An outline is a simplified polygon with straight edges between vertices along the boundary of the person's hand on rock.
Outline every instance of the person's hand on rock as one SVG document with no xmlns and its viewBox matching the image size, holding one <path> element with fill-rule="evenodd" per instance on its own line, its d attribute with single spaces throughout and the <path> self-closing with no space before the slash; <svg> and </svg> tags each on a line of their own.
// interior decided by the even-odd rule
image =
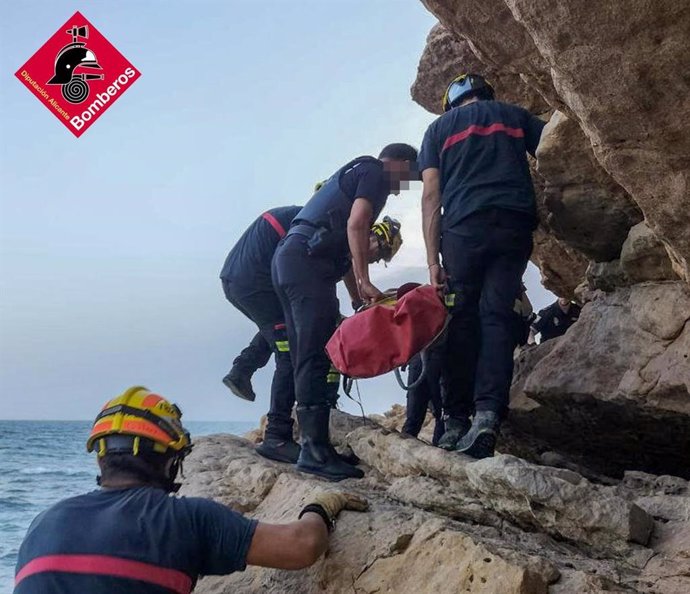
<svg viewBox="0 0 690 594">
<path fill-rule="evenodd" d="M 310 510 L 314 505 L 320 507 L 326 514 L 332 525 L 342 510 L 363 511 L 368 510 L 368 502 L 363 498 L 353 494 L 341 491 L 332 491 L 318 490 L 304 508 L 303 513 Z"/>
</svg>

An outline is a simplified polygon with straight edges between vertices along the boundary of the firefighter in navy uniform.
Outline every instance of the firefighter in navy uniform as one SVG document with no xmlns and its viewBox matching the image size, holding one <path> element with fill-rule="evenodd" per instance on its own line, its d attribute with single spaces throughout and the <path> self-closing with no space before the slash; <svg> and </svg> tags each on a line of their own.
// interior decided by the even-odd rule
<svg viewBox="0 0 690 594">
<path fill-rule="evenodd" d="M 251 382 L 252 377 L 257 370 L 264 367 L 268 362 L 273 352 L 271 346 L 259 331 L 252 338 L 250 342 L 233 361 L 232 367 L 229 373 L 224 377 L 222 381 L 231 391 L 235 395 L 242 399 L 252 402 L 257 398 Z"/>
<path fill-rule="evenodd" d="M 424 378 L 413 388 L 407 391 L 406 420 L 401 430 L 402 434 L 417 438 L 426 419 L 427 411 L 431 411 L 435 421 L 432 439 L 432 445 L 436 446 L 445 431 L 445 426 L 443 417 L 444 383 L 441 378 L 445 356 L 445 341 L 444 341 L 428 351 L 427 356 L 426 367 L 424 367 L 421 354 L 417 354 L 409 363 L 408 385 L 418 381 L 424 369 Z"/>
<path fill-rule="evenodd" d="M 526 153 L 535 154 L 544 123 L 523 108 L 494 100 L 494 90 L 483 77 L 474 74 L 460 75 L 450 83 L 443 99 L 444 113 L 428 127 L 420 153 L 420 165 L 424 185 L 422 203 L 423 227 L 431 282 L 441 290 L 448 284 L 447 304 L 453 315 L 448 330 L 446 433 L 438 445 L 479 458 L 493 455 L 500 424 L 506 413 L 513 368 L 513 353 L 516 342 L 514 304 L 532 248 L 532 234 L 537 222 L 534 192 Z"/>
<path fill-rule="evenodd" d="M 270 264 L 279 241 L 285 236 L 295 215 L 303 208 L 299 206 L 288 206 L 268 210 L 255 220 L 237 242 L 227 257 L 220 276 L 226 299 L 256 324 L 262 337 L 274 353 L 276 366 L 271 386 L 270 408 L 268 414 L 264 442 L 258 446 L 258 451 L 273 444 L 281 450 L 272 454 L 284 461 L 295 459 L 299 452 L 299 447 L 292 439 L 293 420 L 291 414 L 294 398 L 294 379 L 282 306 L 274 290 L 271 280 Z M 234 365 L 232 371 L 222 380 L 233 392 L 251 401 L 255 397 L 245 370 Z"/>
<path fill-rule="evenodd" d="M 302 446 L 297 465 L 299 470 L 334 480 L 364 476 L 361 471 L 340 458 L 330 442 L 329 427 L 328 376 L 332 369 L 324 348 L 336 327 L 339 314 L 336 284 L 351 266 L 356 288 L 362 301 L 373 302 L 382 295 L 370 281 L 367 258 L 372 224 L 385 205 L 388 195 L 398 193 L 406 182 L 417 177 L 416 165 L 417 151 L 409 145 L 393 144 L 384 148 L 377 159 L 373 157 L 359 157 L 339 169 L 315 194 L 296 217 L 287 236 L 278 247 L 272 264 L 273 282 L 285 313 L 295 377 L 295 391 Z"/>
<path fill-rule="evenodd" d="M 223 575 L 243 570 L 249 565 L 287 569 L 301 569 L 314 563 L 328 547 L 328 533 L 333 529 L 336 516 L 343 509 L 364 511 L 367 502 L 346 493 L 317 491 L 311 495 L 296 521 L 284 524 L 269 524 L 245 517 L 220 503 L 204 498 L 171 496 L 180 486 L 175 480 L 182 462 L 192 449 L 191 437 L 181 424 L 182 414 L 178 407 L 141 386 L 135 386 L 107 402 L 96 418 L 87 442 L 88 451 L 97 453 L 100 472 L 99 489 L 62 500 L 40 514 L 32 522 L 18 552 L 14 594 L 159 594 L 163 593 L 190 594 L 200 575 Z"/>
<path fill-rule="evenodd" d="M 286 234 L 295 215 L 301 210 L 302 206 L 289 206 L 270 209 L 257 218 L 243 234 L 227 256 L 220 276 L 226 298 L 259 326 L 259 332 L 233 362 L 232 370 L 223 378 L 223 383 L 238 397 L 251 401 L 256 399 L 251 383 L 251 377 L 256 370 L 266 365 L 271 354 L 276 348 L 276 340 L 283 340 L 285 332 L 275 332 L 275 324 L 283 324 L 283 315 L 271 281 L 270 264 L 277 245 Z"/>
<path fill-rule="evenodd" d="M 254 221 L 230 252 L 220 276 L 227 299 L 258 326 L 259 333 L 234 361 L 233 370 L 222 380 L 234 393 L 253 401 L 254 395 L 249 378 L 254 370 L 267 362 L 263 349 L 271 349 L 275 353 L 276 367 L 271 388 L 270 408 L 263 440 L 256 449 L 260 455 L 276 461 L 296 463 L 301 448 L 293 438 L 294 377 L 282 306 L 270 280 L 272 258 L 280 238 L 284 237 L 291 221 L 302 207 L 272 208 Z M 386 216 L 383 221 L 371 226 L 367 257 L 369 264 L 382 259 L 390 261 L 402 244 L 399 222 Z M 338 397 L 339 375 L 335 369 L 330 369 L 327 378 L 329 404 L 334 407 Z M 355 306 L 359 300 L 352 272 L 348 273 L 344 280 Z"/>
</svg>

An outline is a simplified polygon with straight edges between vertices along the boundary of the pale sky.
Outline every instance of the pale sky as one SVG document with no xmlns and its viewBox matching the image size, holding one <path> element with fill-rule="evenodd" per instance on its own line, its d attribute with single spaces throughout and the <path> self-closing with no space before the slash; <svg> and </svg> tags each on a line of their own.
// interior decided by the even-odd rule
<svg viewBox="0 0 690 594">
<path fill-rule="evenodd" d="M 224 300 L 218 276 L 224 257 L 248 224 L 268 207 L 306 202 L 314 184 L 357 155 L 375 154 L 388 142 L 406 142 L 418 146 L 433 116 L 411 100 L 409 91 L 426 38 L 436 19 L 419 2 L 398 0 L 145 1 L 4 2 L 0 31 L 0 419 L 91 419 L 106 400 L 133 384 L 142 384 L 178 403 L 192 420 L 254 420 L 267 411 L 272 362 L 255 376 L 256 404 L 244 403 L 220 384 L 233 358 L 255 333 L 252 324 Z M 13 77 L 15 71 L 78 9 L 143 73 L 140 79 L 78 140 Z M 381 288 L 426 278 L 418 187 L 390 200 L 386 212 L 403 220 L 404 247 L 389 268 L 375 267 L 371 277 Z M 380 412 L 405 399 L 392 376 L 359 383 L 366 412 Z M 543 307 L 554 298 L 539 285 L 537 270 L 531 267 L 526 281 L 535 307 Z M 343 313 L 350 314 L 349 300 L 343 299 Z M 359 410 L 346 401 L 345 410 Z"/>
</svg>

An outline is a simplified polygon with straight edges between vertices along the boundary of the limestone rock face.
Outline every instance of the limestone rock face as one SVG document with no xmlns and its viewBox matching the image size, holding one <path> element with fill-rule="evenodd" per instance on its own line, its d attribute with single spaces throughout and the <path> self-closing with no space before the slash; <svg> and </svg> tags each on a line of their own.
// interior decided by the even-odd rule
<svg viewBox="0 0 690 594">
<path fill-rule="evenodd" d="M 517 103 L 535 113 L 542 113 L 549 109 L 548 103 L 532 88 L 521 79 L 519 75 L 500 70 L 489 68 L 476 56 L 469 41 L 456 37 L 439 23 L 429 33 L 426 47 L 420 59 L 417 78 L 412 87 L 411 92 L 416 101 L 431 113 L 442 114 L 441 100 L 450 81 L 461 73 L 480 72 L 489 80 L 499 96 L 507 101 Z"/>
<path fill-rule="evenodd" d="M 601 295 L 584 307 L 579 321 L 536 363 L 523 382 L 525 396 L 542 406 L 533 416 L 543 416 L 544 420 L 534 423 L 530 435 L 547 441 L 557 450 L 586 457 L 593 468 L 614 475 L 633 468 L 690 477 L 687 459 L 690 447 L 690 290 L 685 283 L 668 281 L 663 283 L 643 283 Z"/>
<path fill-rule="evenodd" d="M 671 593 L 690 587 L 690 564 L 681 551 L 687 551 L 690 521 L 683 511 L 689 508 L 687 481 L 630 472 L 622 481 L 609 485 L 593 483 L 576 472 L 533 464 L 506 454 L 479 461 L 435 448 L 368 421 L 337 413 L 333 421 L 345 441 L 361 458 L 366 478 L 333 484 L 296 472 L 292 466 L 265 460 L 253 451 L 254 445 L 239 437 L 222 435 L 199 438 L 186 466 L 186 479 L 180 494 L 210 497 L 265 522 L 292 522 L 316 489 L 345 489 L 367 498 L 371 508 L 366 512 L 342 512 L 328 552 L 315 565 L 303 571 L 285 571 L 254 567 L 228 576 L 203 577 L 194 592 L 224 594 L 239 592 L 353 592 L 450 593 L 460 592 L 534 594 L 615 591 Z"/>
<path fill-rule="evenodd" d="M 548 66 L 552 83 L 559 97 L 569 108 L 590 140 L 598 160 L 609 173 L 631 196 L 644 215 L 648 225 L 671 251 L 684 278 L 690 281 L 690 210 L 688 206 L 690 171 L 690 103 L 687 98 L 690 91 L 688 39 L 690 35 L 690 4 L 673 0 L 590 3 L 585 0 L 505 0 L 504 5 L 511 11 L 514 25 L 531 39 L 539 55 Z M 459 3 L 439 0 L 435 4 L 454 5 Z M 497 36 L 483 29 L 483 33 L 495 41 Z"/>
<path fill-rule="evenodd" d="M 544 130 L 537 154 L 539 172 L 545 179 L 544 202 L 547 213 L 546 223 L 556 236 L 578 251 L 595 261 L 607 261 L 617 258 L 631 226 L 639 222 L 643 217 L 624 189 L 614 182 L 595 160 L 589 141 L 577 123 L 558 111 L 553 114 Z"/>
<path fill-rule="evenodd" d="M 629 228 L 643 220 L 664 247 L 677 277 L 690 282 L 690 187 L 690 101 L 690 80 L 684 73 L 690 71 L 690 4 L 676 0 L 589 3 L 585 0 L 498 0 L 480 1 L 423 0 L 424 5 L 436 16 L 451 39 L 441 44 L 439 29 L 429 39 L 413 89 L 413 98 L 426 108 L 433 108 L 431 99 L 444 89 L 439 80 L 465 63 L 501 81 L 519 78 L 553 108 L 565 114 L 555 146 L 545 147 L 540 167 L 547 186 L 541 231 L 563 240 L 579 254 L 600 262 L 617 259 Z M 538 240 L 534 258 L 550 287 L 560 294 L 571 294 L 576 285 L 568 280 L 568 259 L 557 253 L 551 259 L 543 236 Z M 504 99 L 520 103 L 540 114 L 529 93 L 519 87 L 518 95 L 505 91 Z M 653 275 L 631 276 L 628 281 L 670 279 L 665 262 Z"/>
<path fill-rule="evenodd" d="M 647 281 L 675 279 L 677 277 L 665 246 L 659 241 L 654 233 L 644 222 L 640 223 L 632 227 L 623 245 L 620 259 L 622 269 L 631 283 Z"/>
<path fill-rule="evenodd" d="M 587 268 L 586 273 L 587 282 L 590 289 L 599 289 L 608 292 L 614 291 L 618 287 L 624 287 L 631 284 L 630 280 L 621 265 L 620 259 L 616 259 L 608 262 L 591 262 Z"/>
<path fill-rule="evenodd" d="M 467 40 L 473 52 L 485 67 L 501 73 L 520 75 L 525 82 L 547 100 L 552 107 L 566 109 L 553 85 L 546 60 L 540 54 L 533 40 L 522 25 L 517 22 L 506 4 L 503 0 L 466 0 L 462 2 L 456 2 L 449 0 L 422 0 L 424 5 L 436 16 L 444 27 L 455 37 Z"/>
<path fill-rule="evenodd" d="M 535 231 L 533 237 L 534 247 L 530 260 L 539 268 L 541 275 L 541 281 L 544 287 L 559 296 L 572 298 L 575 293 L 575 289 L 583 282 L 588 264 L 588 260 L 583 254 L 557 238 L 542 221 Z M 541 202 L 538 206 L 540 211 L 546 212 L 546 209 Z"/>
</svg>

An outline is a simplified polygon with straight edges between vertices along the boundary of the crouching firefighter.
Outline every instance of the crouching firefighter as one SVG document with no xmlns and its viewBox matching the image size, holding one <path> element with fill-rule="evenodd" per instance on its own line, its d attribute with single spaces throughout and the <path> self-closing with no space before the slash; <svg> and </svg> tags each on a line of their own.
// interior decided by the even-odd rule
<svg viewBox="0 0 690 594">
<path fill-rule="evenodd" d="M 294 371 L 297 413 L 301 434 L 301 450 L 297 464 L 299 470 L 334 480 L 363 477 L 363 472 L 341 459 L 329 441 L 329 419 L 330 415 L 328 377 L 331 367 L 324 349 L 337 324 L 339 312 L 336 285 L 351 265 L 356 288 L 360 299 L 365 302 L 374 302 L 382 293 L 370 282 L 368 268 L 371 225 L 383 208 L 390 193 L 398 194 L 407 181 L 417 177 L 416 166 L 417 150 L 407 144 L 394 144 L 384 148 L 378 159 L 366 156 L 357 158 L 336 171 L 309 201 L 296 217 L 289 232 L 276 251 L 272 265 L 273 283 L 284 309 Z"/>
<path fill-rule="evenodd" d="M 213 500 L 195 497 L 171 497 L 170 493 L 177 491 L 176 474 L 192 446 L 190 436 L 181 423 L 182 414 L 178 407 L 143 387 L 135 386 L 106 403 L 96 418 L 87 442 L 88 451 L 97 451 L 100 489 L 60 501 L 34 519 L 19 549 L 14 594 L 110 594 L 118 592 L 190 594 L 200 575 L 223 575 L 243 570 L 249 565 L 298 570 L 313 564 L 327 548 L 329 534 L 339 513 L 344 509 L 363 511 L 367 506 L 365 501 L 347 493 L 316 491 L 309 498 L 294 522 L 283 524 L 268 524 L 248 518 Z"/>
<path fill-rule="evenodd" d="M 275 422 L 288 418 L 292 419 L 292 411 L 295 401 L 294 391 L 291 397 L 282 398 L 271 401 L 271 413 L 269 413 L 262 443 L 257 446 L 256 450 L 261 456 L 282 462 L 297 463 L 300 452 L 300 445 L 293 439 L 292 426 L 282 422 Z M 401 225 L 397 220 L 385 216 L 383 221 L 375 223 L 370 230 L 367 260 L 369 264 L 383 260 L 389 263 L 402 245 Z M 339 396 L 338 391 L 341 375 L 330 363 L 326 379 L 326 402 L 331 409 L 335 407 Z M 361 304 L 354 281 L 354 275 L 351 267 L 342 279 L 344 282 L 352 300 L 353 309 L 357 309 Z M 352 456 L 340 456 L 345 460 L 354 460 Z M 285 344 L 289 351 L 289 342 Z M 338 314 L 338 320 L 343 318 Z"/>
<path fill-rule="evenodd" d="M 235 394 L 244 399 L 252 401 L 256 398 L 251 385 L 251 375 L 256 369 L 265 365 L 270 353 L 274 353 L 276 365 L 271 387 L 271 409 L 268 415 L 269 421 L 283 431 L 291 431 L 293 422 L 289 412 L 294 401 L 293 372 L 287 345 L 287 338 L 282 307 L 272 285 L 270 266 L 277 245 L 286 234 L 295 215 L 301 210 L 302 206 L 289 206 L 270 209 L 257 218 L 242 235 L 228 255 L 220 275 L 224 293 L 229 302 L 257 325 L 259 333 L 234 361 L 232 369 L 223 379 L 223 383 Z M 277 412 L 288 408 L 287 416 Z"/>
</svg>

